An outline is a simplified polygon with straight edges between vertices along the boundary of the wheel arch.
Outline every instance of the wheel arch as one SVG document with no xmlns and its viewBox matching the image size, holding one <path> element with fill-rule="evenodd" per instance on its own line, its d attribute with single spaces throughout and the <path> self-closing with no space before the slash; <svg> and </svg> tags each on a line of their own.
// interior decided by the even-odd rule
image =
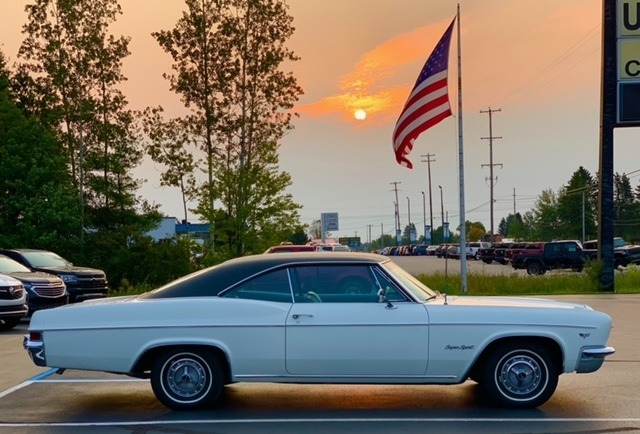
<svg viewBox="0 0 640 434">
<path fill-rule="evenodd" d="M 480 353 L 469 369 L 467 377 L 473 379 L 478 378 L 479 372 L 484 369 L 486 361 L 490 354 L 498 348 L 504 345 L 513 343 L 522 344 L 531 344 L 544 347 L 553 357 L 554 365 L 558 374 L 562 374 L 564 370 L 564 353 L 562 347 L 558 341 L 551 337 L 547 336 L 531 336 L 520 335 L 516 336 L 511 336 L 499 337 L 488 344 Z"/>
<path fill-rule="evenodd" d="M 221 347 L 212 344 L 198 343 L 190 343 L 182 344 L 174 343 L 170 344 L 168 343 L 154 346 L 146 349 L 140 356 L 134 365 L 130 374 L 135 377 L 144 378 L 149 378 L 151 369 L 154 361 L 162 354 L 168 351 L 179 350 L 187 350 L 203 349 L 211 352 L 216 358 L 220 364 L 223 370 L 223 376 L 224 384 L 231 384 L 231 366 L 226 353 Z"/>
</svg>

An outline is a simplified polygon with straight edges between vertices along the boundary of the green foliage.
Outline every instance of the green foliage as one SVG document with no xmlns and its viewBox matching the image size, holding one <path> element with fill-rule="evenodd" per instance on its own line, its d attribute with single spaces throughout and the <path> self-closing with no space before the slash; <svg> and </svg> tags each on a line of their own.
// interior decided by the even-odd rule
<svg viewBox="0 0 640 434">
<path fill-rule="evenodd" d="M 149 288 L 157 287 L 190 273 L 197 269 L 191 250 L 191 243 L 187 240 L 171 240 L 164 242 L 154 242 L 151 238 L 138 235 L 133 231 L 126 241 L 122 240 L 123 232 L 103 232 L 99 235 L 89 237 L 87 244 L 94 254 L 86 258 L 88 265 L 103 269 L 106 273 L 111 287 L 119 294 L 129 286 Z"/>
<path fill-rule="evenodd" d="M 193 162 L 204 162 L 208 180 L 196 188 L 199 204 L 195 211 L 212 224 L 215 252 L 226 257 L 262 252 L 268 247 L 290 237 L 300 227 L 298 211 L 301 207 L 285 191 L 291 184 L 290 174 L 278 171 L 278 141 L 293 127 L 291 110 L 302 91 L 292 74 L 281 70 L 282 64 L 299 60 L 284 44 L 293 33 L 292 20 L 283 1 L 221 0 L 186 0 L 187 9 L 172 30 L 163 30 L 152 34 L 162 48 L 173 57 L 175 74 L 165 74 L 173 91 L 179 94 L 192 113 L 181 125 L 189 128 L 187 137 L 194 139 L 192 148 L 201 150 L 202 158 L 193 157 Z M 183 170 L 176 170 L 172 180 L 175 186 L 182 178 Z M 179 159 L 173 156 L 163 163 L 174 169 Z M 219 202 L 221 210 L 214 209 Z"/>
<path fill-rule="evenodd" d="M 0 201 L 0 245 L 7 247 L 28 247 L 60 250 L 61 239 L 70 250 L 78 249 L 81 234 L 80 215 L 80 204 L 65 167 L 65 161 L 60 144 L 52 133 L 33 117 L 26 117 L 14 102 L 7 86 L 8 77 L 6 71 L 0 72 L 0 81 L 6 84 L 0 86 L 0 165 L 0 190 L 2 194 Z"/>
<path fill-rule="evenodd" d="M 486 296 L 532 296 L 555 295 L 584 294 L 603 294 L 599 289 L 599 275 L 602 266 L 596 261 L 591 261 L 582 273 L 570 272 L 551 272 L 541 276 L 532 276 L 515 274 L 509 275 L 491 275 L 479 273 L 468 273 L 467 278 L 467 295 Z M 446 275 L 440 273 L 419 275 L 417 278 L 431 288 L 450 295 L 461 295 L 461 279 L 459 274 Z M 640 293 L 640 268 L 636 266 L 629 266 L 625 271 L 615 273 L 615 293 Z"/>
<path fill-rule="evenodd" d="M 305 244 L 310 241 L 309 237 L 307 235 L 304 227 L 301 227 L 299 230 L 292 234 L 290 238 L 289 239 L 290 242 L 297 245 L 301 245 Z"/>
</svg>

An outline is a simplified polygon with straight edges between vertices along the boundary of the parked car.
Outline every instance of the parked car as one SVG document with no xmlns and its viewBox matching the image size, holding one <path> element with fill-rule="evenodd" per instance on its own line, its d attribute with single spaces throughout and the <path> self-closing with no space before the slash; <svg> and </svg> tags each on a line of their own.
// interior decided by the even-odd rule
<svg viewBox="0 0 640 434">
<path fill-rule="evenodd" d="M 426 251 L 427 256 L 433 256 L 437 255 L 437 250 L 439 246 L 437 245 L 428 245 Z"/>
<path fill-rule="evenodd" d="M 614 266 L 617 268 L 621 266 L 625 267 L 631 264 L 640 265 L 640 245 L 629 245 L 622 237 L 615 237 L 613 240 Z M 597 259 L 598 251 L 598 240 L 590 240 L 582 243 L 583 249 L 586 259 L 593 260 Z"/>
<path fill-rule="evenodd" d="M 37 366 L 110 372 L 149 379 L 158 401 L 175 410 L 201 409 L 220 403 L 225 385 L 237 382 L 414 384 L 460 384 L 471 378 L 492 402 L 506 407 L 527 408 L 540 406 L 554 394 L 561 373 L 586 373 L 598 370 L 614 349 L 606 345 L 612 326 L 611 317 L 586 305 L 534 298 L 447 296 L 429 288 L 384 255 L 339 252 L 331 254 L 288 253 L 237 258 L 197 272 L 142 295 L 95 300 L 34 313 L 23 345 Z"/>
<path fill-rule="evenodd" d="M 468 259 L 472 259 L 476 260 L 480 259 L 480 249 L 485 249 L 491 247 L 491 243 L 488 242 L 476 241 L 467 243 L 466 248 L 466 255 Z"/>
<path fill-rule="evenodd" d="M 570 269 L 574 271 L 579 272 L 583 270 L 586 259 L 580 243 L 575 240 L 564 240 L 559 241 L 540 243 L 540 249 L 529 249 L 529 253 L 519 253 L 512 257 L 512 267 L 515 269 L 525 269 L 529 275 L 541 275 L 550 270 L 565 269 Z"/>
<path fill-rule="evenodd" d="M 69 299 L 65 284 L 60 278 L 52 274 L 33 271 L 14 260 L 4 255 L 0 255 L 0 273 L 10 276 L 22 282 L 27 294 L 29 314 L 41 309 L 52 308 L 67 304 Z"/>
<path fill-rule="evenodd" d="M 449 244 L 445 253 L 445 257 L 451 258 L 454 259 L 459 259 L 460 257 L 460 248 L 459 244 Z"/>
<path fill-rule="evenodd" d="M 427 250 L 428 246 L 424 244 L 419 244 L 421 245 L 415 245 L 412 251 L 412 255 L 417 256 L 425 256 L 429 253 L 428 252 Z"/>
<path fill-rule="evenodd" d="M 40 271 L 56 275 L 63 280 L 67 288 L 70 303 L 99 298 L 103 298 L 108 296 L 109 289 L 107 279 L 105 273 L 101 270 L 87 267 L 75 266 L 70 262 L 53 252 L 43 250 L 31 249 L 1 249 L 0 253 L 9 257 L 20 263 L 33 271 Z"/>
<path fill-rule="evenodd" d="M 301 245 L 285 244 L 283 245 L 272 246 L 263 253 L 276 253 L 297 252 L 316 252 L 316 246 L 310 245 Z"/>
<path fill-rule="evenodd" d="M 27 294 L 21 282 L 10 276 L 0 274 L 0 331 L 5 331 L 14 328 L 28 312 L 27 299 Z"/>
</svg>

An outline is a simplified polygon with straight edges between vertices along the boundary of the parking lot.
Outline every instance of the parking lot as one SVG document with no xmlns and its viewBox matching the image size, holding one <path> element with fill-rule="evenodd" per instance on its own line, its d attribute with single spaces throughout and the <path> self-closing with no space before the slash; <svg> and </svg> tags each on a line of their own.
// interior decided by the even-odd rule
<svg viewBox="0 0 640 434">
<path fill-rule="evenodd" d="M 404 432 L 640 432 L 640 407 L 636 404 L 640 394 L 640 379 L 635 374 L 640 368 L 640 331 L 637 326 L 637 313 L 640 308 L 640 296 L 632 295 L 560 296 L 557 298 L 587 303 L 612 315 L 615 323 L 609 343 L 617 350 L 598 372 L 586 375 L 570 374 L 561 376 L 558 388 L 551 400 L 538 409 L 518 411 L 488 408 L 478 399 L 474 382 L 453 386 L 398 386 L 239 384 L 230 386 L 221 408 L 195 412 L 173 412 L 164 407 L 155 399 L 148 381 L 108 374 L 70 370 L 61 375 L 52 374 L 50 369 L 34 367 L 22 347 L 22 336 L 28 325 L 24 322 L 14 330 L 0 334 L 2 361 L 0 365 L 0 432 L 59 432 L 64 433 L 105 432 L 298 432 L 302 430 L 363 433 Z"/>
</svg>

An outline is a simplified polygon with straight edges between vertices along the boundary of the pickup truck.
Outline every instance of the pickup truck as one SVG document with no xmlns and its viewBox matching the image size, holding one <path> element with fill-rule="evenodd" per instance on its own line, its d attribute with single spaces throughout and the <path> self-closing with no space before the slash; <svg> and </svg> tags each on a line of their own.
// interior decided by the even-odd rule
<svg viewBox="0 0 640 434">
<path fill-rule="evenodd" d="M 613 241 L 614 255 L 614 265 L 617 269 L 620 266 L 625 267 L 631 264 L 635 264 L 640 265 L 640 246 L 627 244 L 623 238 L 615 237 Z M 591 240 L 582 243 L 586 258 L 592 260 L 597 259 L 598 249 L 598 240 Z"/>
<path fill-rule="evenodd" d="M 546 242 L 541 244 L 541 250 L 532 250 L 528 253 L 524 253 L 516 254 L 512 259 L 512 267 L 515 269 L 526 269 L 528 274 L 533 275 L 541 275 L 550 270 L 557 269 L 569 269 L 580 272 L 584 267 L 586 258 L 581 245 L 578 241 L 572 240 Z"/>
</svg>

